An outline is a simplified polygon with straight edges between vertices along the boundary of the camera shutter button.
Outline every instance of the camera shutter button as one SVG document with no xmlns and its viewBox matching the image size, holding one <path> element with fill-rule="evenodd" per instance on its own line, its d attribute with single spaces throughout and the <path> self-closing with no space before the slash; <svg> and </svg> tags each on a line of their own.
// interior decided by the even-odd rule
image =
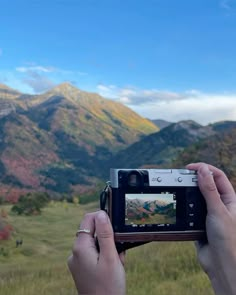
<svg viewBox="0 0 236 295">
<path fill-rule="evenodd" d="M 157 179 L 158 182 L 161 182 L 162 180 L 161 176 L 160 178 L 159 176 Z"/>
<path fill-rule="evenodd" d="M 181 177 L 178 177 L 178 182 L 182 182 L 183 181 Z"/>
</svg>

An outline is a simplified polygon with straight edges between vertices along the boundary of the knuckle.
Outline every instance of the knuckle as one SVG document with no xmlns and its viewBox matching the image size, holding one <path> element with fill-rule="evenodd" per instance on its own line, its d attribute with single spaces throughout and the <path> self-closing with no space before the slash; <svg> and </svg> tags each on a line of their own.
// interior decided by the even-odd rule
<svg viewBox="0 0 236 295">
<path fill-rule="evenodd" d="M 110 231 L 106 230 L 108 231 L 104 231 L 100 232 L 99 236 L 103 239 L 109 239 L 113 237 L 113 235 Z"/>
<path fill-rule="evenodd" d="M 81 248 L 78 244 L 76 245 L 72 248 L 72 255 L 75 257 L 77 257 L 81 256 L 82 252 L 83 252 L 82 247 Z"/>
<path fill-rule="evenodd" d="M 203 167 L 208 166 L 206 163 L 202 162 L 198 162 L 197 165 L 199 166 L 198 170 L 202 169 Z"/>
<path fill-rule="evenodd" d="M 207 191 L 212 192 L 216 192 L 217 190 L 215 183 L 211 182 L 209 183 L 207 183 L 205 188 L 206 190 Z"/>
</svg>

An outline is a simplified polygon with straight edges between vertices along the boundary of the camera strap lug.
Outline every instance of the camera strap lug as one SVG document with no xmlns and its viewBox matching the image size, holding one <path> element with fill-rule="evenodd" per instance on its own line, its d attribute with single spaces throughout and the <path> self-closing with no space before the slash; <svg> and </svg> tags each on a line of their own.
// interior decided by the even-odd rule
<svg viewBox="0 0 236 295">
<path fill-rule="evenodd" d="M 107 180 L 106 185 L 103 191 L 101 192 L 100 197 L 100 209 L 106 212 L 107 213 L 106 205 L 107 203 L 108 197 L 110 186 L 110 181 L 108 181 Z"/>
</svg>

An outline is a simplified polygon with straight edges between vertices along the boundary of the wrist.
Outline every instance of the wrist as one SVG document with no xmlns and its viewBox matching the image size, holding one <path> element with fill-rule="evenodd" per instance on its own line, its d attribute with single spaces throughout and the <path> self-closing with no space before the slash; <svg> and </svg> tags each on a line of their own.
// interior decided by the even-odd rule
<svg viewBox="0 0 236 295">
<path fill-rule="evenodd" d="M 213 253 L 214 260 L 214 264 L 207 269 L 205 269 L 208 275 L 215 293 L 217 295 L 236 295 L 236 271 L 235 273 L 236 265 L 236 252 L 235 247 L 231 247 L 233 243 L 228 243 L 227 248 L 224 244 L 224 247 L 220 248 L 223 251 L 218 251 L 214 253 L 211 249 L 211 254 Z"/>
<path fill-rule="evenodd" d="M 212 285 L 215 295 L 234 295 L 236 294 L 235 291 L 236 289 L 231 286 L 226 286 L 226 284 L 221 284 L 218 282 L 213 280 L 212 282 L 211 280 Z"/>
<path fill-rule="evenodd" d="M 218 272 L 215 274 L 214 275 L 208 274 L 214 291 L 215 293 L 215 295 L 235 295 L 236 293 L 236 288 L 235 271 L 232 271 L 229 269 L 226 270 L 221 268 L 220 272 Z"/>
</svg>

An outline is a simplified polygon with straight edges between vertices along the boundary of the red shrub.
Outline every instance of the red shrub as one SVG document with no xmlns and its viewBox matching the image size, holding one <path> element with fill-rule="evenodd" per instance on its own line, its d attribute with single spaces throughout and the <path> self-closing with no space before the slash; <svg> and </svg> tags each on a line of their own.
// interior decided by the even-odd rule
<svg viewBox="0 0 236 295">
<path fill-rule="evenodd" d="M 1 230 L 0 228 L 0 240 L 6 240 L 10 238 L 10 235 L 12 230 L 11 226 L 9 229 L 9 225 L 5 225 Z"/>
<path fill-rule="evenodd" d="M 8 225 L 5 221 L 4 222 L 2 218 L 0 218 L 0 240 L 6 240 L 10 238 L 11 233 L 14 229 L 13 228 L 9 223 Z"/>
</svg>

